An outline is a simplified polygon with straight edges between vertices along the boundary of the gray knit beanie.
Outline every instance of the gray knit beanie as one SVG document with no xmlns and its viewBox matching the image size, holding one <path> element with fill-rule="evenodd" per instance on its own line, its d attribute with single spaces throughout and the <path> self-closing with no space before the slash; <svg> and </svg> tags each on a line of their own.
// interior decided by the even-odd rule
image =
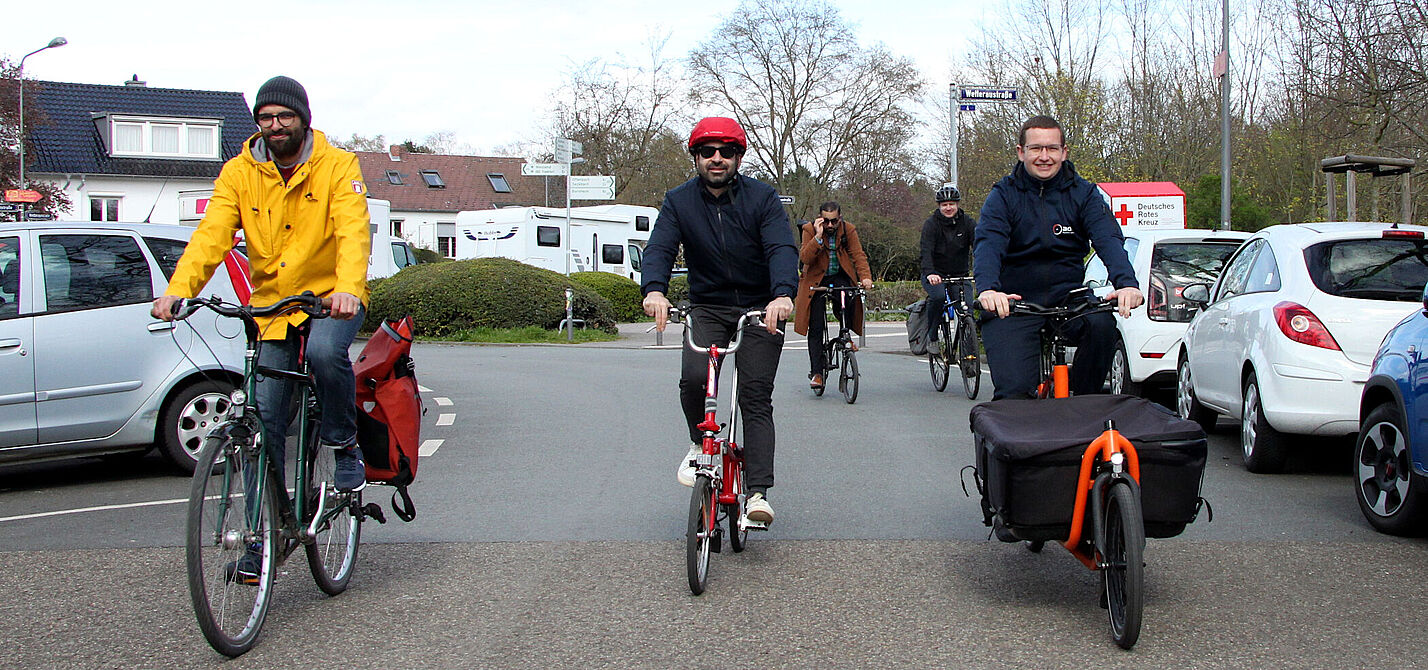
<svg viewBox="0 0 1428 670">
<path fill-rule="evenodd" d="M 257 110 L 266 105 L 275 104 L 290 108 L 297 113 L 305 127 L 310 127 L 310 114 L 307 94 L 303 86 L 293 79 L 285 76 L 275 76 L 263 84 L 257 94 L 254 106 L 254 116 L 256 122 Z"/>
</svg>

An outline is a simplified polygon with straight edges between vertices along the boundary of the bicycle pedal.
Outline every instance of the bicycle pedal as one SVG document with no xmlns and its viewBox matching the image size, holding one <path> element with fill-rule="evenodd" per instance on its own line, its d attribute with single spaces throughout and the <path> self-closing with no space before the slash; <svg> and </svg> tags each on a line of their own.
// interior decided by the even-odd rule
<svg viewBox="0 0 1428 670">
<path fill-rule="evenodd" d="M 385 524 L 386 520 L 383 512 L 381 506 L 374 502 L 368 503 L 361 508 L 363 517 L 375 519 L 380 524 Z"/>
<path fill-rule="evenodd" d="M 740 519 L 740 526 L 741 530 L 749 530 L 768 531 L 768 524 L 765 522 L 754 521 L 745 516 Z"/>
</svg>

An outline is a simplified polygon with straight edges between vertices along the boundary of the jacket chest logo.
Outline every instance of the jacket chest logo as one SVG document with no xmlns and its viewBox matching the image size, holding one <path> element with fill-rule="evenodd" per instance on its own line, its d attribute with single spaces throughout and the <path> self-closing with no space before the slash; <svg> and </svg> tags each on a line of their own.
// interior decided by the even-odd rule
<svg viewBox="0 0 1428 670">
<path fill-rule="evenodd" d="M 1053 235 L 1058 237 L 1074 235 L 1076 230 L 1069 224 L 1057 223 L 1052 226 L 1051 231 Z"/>
</svg>

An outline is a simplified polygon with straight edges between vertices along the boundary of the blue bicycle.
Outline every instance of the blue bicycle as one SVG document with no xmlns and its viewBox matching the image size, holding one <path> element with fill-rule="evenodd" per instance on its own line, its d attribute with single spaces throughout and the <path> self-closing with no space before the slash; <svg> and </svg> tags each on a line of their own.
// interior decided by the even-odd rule
<svg viewBox="0 0 1428 670">
<path fill-rule="evenodd" d="M 965 393 L 969 399 L 975 399 L 979 393 L 981 377 L 980 338 L 976 321 L 972 314 L 973 307 L 969 299 L 974 292 L 973 277 L 944 278 L 943 283 L 950 288 L 954 285 L 960 287 L 960 297 L 955 302 L 949 299 L 944 306 L 944 318 L 939 328 L 938 339 L 929 352 L 929 363 L 934 389 L 940 393 L 947 387 L 950 370 L 955 366 L 960 372 Z"/>
</svg>

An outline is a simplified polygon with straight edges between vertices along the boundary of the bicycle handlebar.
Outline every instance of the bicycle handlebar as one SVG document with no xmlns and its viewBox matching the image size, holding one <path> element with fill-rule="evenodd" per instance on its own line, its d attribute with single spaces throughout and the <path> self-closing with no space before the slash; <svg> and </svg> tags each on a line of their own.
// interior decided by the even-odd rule
<svg viewBox="0 0 1428 670">
<path fill-rule="evenodd" d="M 843 292 L 864 293 L 867 291 L 860 286 L 815 286 L 811 288 L 811 292 Z"/>
<path fill-rule="evenodd" d="M 207 298 L 197 297 L 185 300 L 181 299 L 173 306 L 172 313 L 176 321 L 186 319 L 202 308 L 207 308 L 223 316 L 237 318 L 256 318 L 272 316 L 298 309 L 315 318 L 327 318 L 330 314 L 331 298 L 320 298 L 309 291 L 302 294 L 286 297 L 271 305 L 262 307 L 229 304 L 216 297 Z"/>
<path fill-rule="evenodd" d="M 694 320 L 692 309 L 675 306 L 671 306 L 669 314 L 672 322 L 684 324 L 684 344 L 696 353 L 708 353 L 710 348 L 698 346 L 693 340 L 693 330 Z M 741 315 L 735 329 L 735 335 L 728 345 L 720 350 L 722 354 L 731 354 L 737 351 L 741 344 L 744 327 L 752 323 L 762 324 L 764 309 L 750 310 Z"/>
<path fill-rule="evenodd" d="M 1094 299 L 1072 301 L 1070 305 L 1052 306 L 1043 306 L 1023 300 L 1009 300 L 1010 313 L 1024 314 L 1057 318 L 1068 320 L 1096 313 L 1113 311 L 1117 310 L 1117 304 L 1113 301 Z"/>
</svg>

